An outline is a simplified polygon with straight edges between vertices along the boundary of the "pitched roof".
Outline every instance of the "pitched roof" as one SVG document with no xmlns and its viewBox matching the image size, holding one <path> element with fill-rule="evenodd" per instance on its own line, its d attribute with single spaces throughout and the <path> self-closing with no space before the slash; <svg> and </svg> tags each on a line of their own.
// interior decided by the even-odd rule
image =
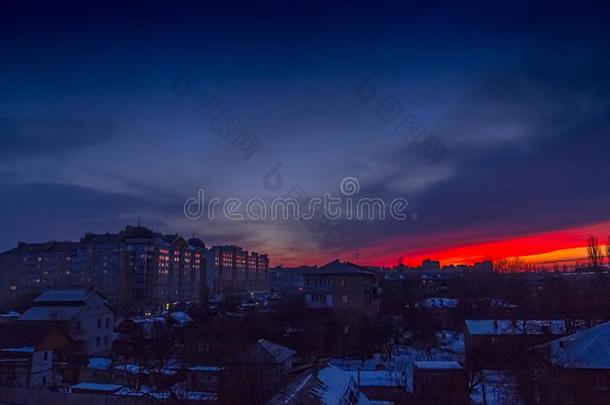
<svg viewBox="0 0 610 405">
<path fill-rule="evenodd" d="M 452 308 L 456 308 L 459 304 L 461 300 L 453 298 L 436 297 L 432 297 L 418 302 L 415 304 L 415 308 L 424 309 Z"/>
<path fill-rule="evenodd" d="M 43 293 L 34 300 L 35 303 L 47 303 L 60 302 L 64 303 L 69 302 L 83 302 L 94 293 L 90 290 L 51 290 Z"/>
<path fill-rule="evenodd" d="M 538 347 L 545 347 L 549 349 L 549 359 L 552 363 L 564 368 L 599 369 L 610 369 L 610 321 L 597 326 L 550 342 Z"/>
<path fill-rule="evenodd" d="M 27 311 L 17 318 L 18 321 L 66 321 L 71 319 L 82 310 L 83 307 L 77 306 L 34 306 L 27 310 Z"/>
<path fill-rule="evenodd" d="M 244 354 L 244 359 L 249 362 L 254 363 L 276 364 L 280 364 L 296 353 L 294 350 L 288 348 L 264 339 L 261 339 L 248 347 Z"/>
<path fill-rule="evenodd" d="M 307 269 L 303 274 L 367 274 L 373 276 L 377 276 L 377 274 L 365 268 L 350 262 L 340 262 L 338 259 L 318 268 Z"/>
<path fill-rule="evenodd" d="M 362 393 L 359 394 L 354 380 L 351 374 L 335 366 L 329 366 L 319 370 L 317 377 L 317 382 L 310 390 L 310 395 L 314 398 L 319 400 L 321 404 L 337 404 L 344 403 L 345 399 L 349 397 L 351 393 L 358 397 L 356 404 L 363 404 L 370 403 L 366 397 Z"/>
<path fill-rule="evenodd" d="M 70 339 L 64 332 L 58 329 L 53 324 L 12 322 L 3 325 L 3 333 L 0 333 L 0 349 L 30 347 L 38 349 L 46 349 L 50 343 L 46 341 L 51 335 L 60 336 L 65 343 L 69 343 Z M 58 339 L 54 341 L 61 346 Z"/>
</svg>

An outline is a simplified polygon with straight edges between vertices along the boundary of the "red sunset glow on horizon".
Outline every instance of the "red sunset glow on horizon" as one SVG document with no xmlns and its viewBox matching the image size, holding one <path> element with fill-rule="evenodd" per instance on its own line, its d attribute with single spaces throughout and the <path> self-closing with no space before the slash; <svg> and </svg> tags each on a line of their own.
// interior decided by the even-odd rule
<svg viewBox="0 0 610 405">
<path fill-rule="evenodd" d="M 462 264 L 470 264 L 487 260 L 497 260 L 502 258 L 519 257 L 531 263 L 540 265 L 558 263 L 567 263 L 572 264 L 579 261 L 583 262 L 587 261 L 586 246 L 588 236 L 598 236 L 600 245 L 604 245 L 610 235 L 610 221 L 577 227 L 537 233 L 489 242 L 469 244 L 447 248 L 414 250 L 406 251 L 393 257 L 387 257 L 369 260 L 366 264 L 384 266 L 394 266 L 401 256 L 405 265 L 419 265 L 426 258 L 440 261 L 441 265 Z"/>
<path fill-rule="evenodd" d="M 372 252 L 377 248 L 388 253 L 376 254 L 364 254 L 365 250 L 360 250 L 361 254 L 356 249 L 339 255 L 340 260 L 352 261 L 364 265 L 393 267 L 402 259 L 402 263 L 409 266 L 418 266 L 425 259 L 439 260 L 442 265 L 471 264 L 488 260 L 494 261 L 504 258 L 519 257 L 529 263 L 549 267 L 555 264 L 572 266 L 576 263 L 586 264 L 587 260 L 586 243 L 589 236 L 597 236 L 604 255 L 606 252 L 605 246 L 610 234 L 610 221 L 607 221 L 564 229 L 534 233 L 489 241 L 446 247 L 439 244 L 437 248 L 407 249 L 402 248 L 406 243 L 396 239 L 384 241 L 378 245 L 370 247 Z M 309 262 L 303 262 L 301 257 L 280 257 L 276 263 L 286 266 L 315 265 L 322 265 L 336 257 L 318 256 L 312 253 Z"/>
</svg>

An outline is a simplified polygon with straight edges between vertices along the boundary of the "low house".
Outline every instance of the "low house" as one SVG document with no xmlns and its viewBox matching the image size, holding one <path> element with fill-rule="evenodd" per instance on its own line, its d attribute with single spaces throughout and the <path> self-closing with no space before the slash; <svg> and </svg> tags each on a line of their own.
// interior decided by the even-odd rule
<svg viewBox="0 0 610 405">
<path fill-rule="evenodd" d="M 244 396 L 248 396 L 252 402 L 267 401 L 272 394 L 288 383 L 291 378 L 290 373 L 292 369 L 292 360 L 296 351 L 264 339 L 261 339 L 247 347 L 245 351 L 234 356 L 229 362 L 225 363 L 226 373 L 223 377 L 224 394 L 232 396 L 228 401 L 238 401 Z"/>
<path fill-rule="evenodd" d="M 282 375 L 289 373 L 292 368 L 292 360 L 296 352 L 293 350 L 288 348 L 264 339 L 260 339 L 255 343 L 249 346 L 243 354 L 242 357 L 242 361 L 253 366 L 260 366 L 266 369 L 271 370 L 275 373 Z"/>
<path fill-rule="evenodd" d="M 460 299 L 440 297 L 433 297 L 417 302 L 414 307 L 417 316 L 427 320 L 427 322 L 431 323 L 431 327 L 436 330 L 445 329 L 454 329 L 456 326 L 456 311 L 460 303 Z"/>
<path fill-rule="evenodd" d="M 15 322 L 3 325 L 0 335 L 0 386 L 9 386 L 25 388 L 44 388 L 50 386 L 53 382 L 53 363 L 54 351 L 60 351 L 69 347 L 72 343 L 67 335 L 52 325 L 42 325 L 22 324 Z"/>
<path fill-rule="evenodd" d="M 44 322 L 56 325 L 60 328 L 78 344 L 77 351 L 84 354 L 101 354 L 110 352 L 114 335 L 114 313 L 107 303 L 106 298 L 98 292 L 91 290 L 51 290 L 42 294 L 34 300 L 34 305 L 17 318 L 17 322 Z"/>
<path fill-rule="evenodd" d="M 102 394 L 105 395 L 112 395 L 118 392 L 122 387 L 122 385 L 116 384 L 94 383 L 79 383 L 71 387 L 71 391 L 74 393 Z"/>
<path fill-rule="evenodd" d="M 112 359 L 101 357 L 90 357 L 87 361 L 85 366 L 79 370 L 79 378 L 80 382 L 112 382 Z"/>
<path fill-rule="evenodd" d="M 598 405 L 610 403 L 610 321 L 597 326 L 547 343 L 535 348 L 533 351 L 542 355 L 545 374 L 543 382 L 546 388 L 541 391 L 547 396 L 545 403 L 562 404 L 585 404 Z"/>
<path fill-rule="evenodd" d="M 523 367 L 528 355 L 528 349 L 532 347 L 566 335 L 568 330 L 566 322 L 562 320 L 465 320 L 464 335 L 467 367 L 471 369 L 505 369 Z"/>
<path fill-rule="evenodd" d="M 222 367 L 207 365 L 194 365 L 189 367 L 185 370 L 186 378 L 186 385 L 189 389 L 210 392 L 218 392 L 221 384 L 222 374 L 224 369 Z"/>
<path fill-rule="evenodd" d="M 335 366 L 330 365 L 312 373 L 304 373 L 297 378 L 289 385 L 281 389 L 281 391 L 266 404 L 269 405 L 298 405 L 302 404 L 313 405 L 332 405 L 336 404 L 347 405 L 367 405 L 372 403 L 360 389 L 356 381 L 351 374 Z"/>
<path fill-rule="evenodd" d="M 334 366 L 329 366 L 319 370 L 315 377 L 316 381 L 312 388 L 308 391 L 310 395 L 321 404 L 366 404 L 370 402 L 364 393 L 360 391 L 356 381 L 349 373 Z"/>
<path fill-rule="evenodd" d="M 469 390 L 467 373 L 459 362 L 453 361 L 417 361 L 413 363 L 413 385 L 414 389 L 415 403 L 423 405 L 449 404 L 462 405 L 470 404 Z"/>
</svg>

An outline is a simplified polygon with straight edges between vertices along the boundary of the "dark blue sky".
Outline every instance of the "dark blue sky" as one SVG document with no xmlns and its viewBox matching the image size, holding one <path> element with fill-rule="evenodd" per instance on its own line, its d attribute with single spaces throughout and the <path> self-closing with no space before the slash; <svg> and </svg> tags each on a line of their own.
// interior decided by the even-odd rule
<svg viewBox="0 0 610 405">
<path fill-rule="evenodd" d="M 491 1 L 461 4 L 386 2 L 276 2 L 127 2 L 54 3 L 25 1 L 0 4 L 0 158 L 0 249 L 11 248 L 18 240 L 75 239 L 87 231 L 115 231 L 140 216 L 144 224 L 165 232 L 196 233 L 209 244 L 225 242 L 271 252 L 275 263 L 316 262 L 335 255 L 372 261 L 424 249 L 435 249 L 607 222 L 610 197 L 610 102 L 608 9 L 603 2 L 547 3 L 514 2 L 503 6 Z M 209 195 L 270 198 L 283 195 L 296 184 L 312 195 L 337 192 L 340 180 L 351 175 L 360 181 L 362 195 L 388 198 L 404 196 L 421 218 L 414 222 L 345 223 L 349 239 L 346 251 L 336 252 L 301 224 L 269 222 L 188 221 L 183 214 L 183 202 L 203 187 Z M 376 113 L 376 104 L 358 99 L 358 83 L 371 76 L 379 99 L 392 96 L 448 150 L 435 165 L 402 141 Z M 262 148 L 247 161 L 211 128 L 209 117 L 202 117 L 191 106 L 192 99 L 206 89 L 261 141 Z M 278 191 L 263 186 L 265 174 L 280 161 L 283 183 Z M 173 91 L 177 78 L 189 78 L 188 94 L 180 96 Z"/>
</svg>

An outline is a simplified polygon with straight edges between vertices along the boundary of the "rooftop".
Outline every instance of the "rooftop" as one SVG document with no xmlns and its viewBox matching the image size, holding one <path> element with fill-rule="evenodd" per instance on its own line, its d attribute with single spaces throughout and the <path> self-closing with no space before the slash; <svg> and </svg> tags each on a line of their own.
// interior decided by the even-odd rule
<svg viewBox="0 0 610 405">
<path fill-rule="evenodd" d="M 418 302 L 415 304 L 415 308 L 424 309 L 452 308 L 456 308 L 459 305 L 460 301 L 459 299 L 451 298 L 436 297 L 432 297 Z"/>
<path fill-rule="evenodd" d="M 413 364 L 414 367 L 418 369 L 432 369 L 437 370 L 441 369 L 448 370 L 446 369 L 457 370 L 463 370 L 463 365 L 456 361 L 415 361 Z"/>
<path fill-rule="evenodd" d="M 566 326 L 565 321 L 561 320 L 466 320 L 465 323 L 467 331 L 472 335 L 537 335 L 544 334 L 561 335 L 566 333 Z"/>
<path fill-rule="evenodd" d="M 2 333 L 0 333 L 0 348 L 11 349 L 11 351 L 19 351 L 17 349 L 26 347 L 35 348 L 41 351 L 51 347 L 46 347 L 52 343 L 48 341 L 48 337 L 53 337 L 53 344 L 60 346 L 64 343 L 69 343 L 69 338 L 64 332 L 58 329 L 54 325 L 47 323 L 34 323 L 13 321 L 13 322 L 3 324 Z"/>
<path fill-rule="evenodd" d="M 304 271 L 303 274 L 307 275 L 312 274 L 365 274 L 376 276 L 377 274 L 365 268 L 355 264 L 348 262 L 341 262 L 337 259 L 323 266 L 316 268 L 311 268 Z"/>
<path fill-rule="evenodd" d="M 78 314 L 83 308 L 79 306 L 34 306 L 27 310 L 27 311 L 17 318 L 18 321 L 68 321 Z"/>
<path fill-rule="evenodd" d="M 364 395 L 358 395 L 355 381 L 351 374 L 335 366 L 329 366 L 319 370 L 317 377 L 318 382 L 310 389 L 310 394 L 315 398 L 319 399 L 320 403 L 331 405 L 344 403 L 345 399 L 349 397 L 350 392 L 354 394 L 358 399 L 357 404 L 363 404 L 370 403 Z"/>
<path fill-rule="evenodd" d="M 78 383 L 80 384 L 73 385 L 71 389 L 93 391 L 110 392 L 114 392 L 118 390 L 124 386 L 117 384 L 88 383 Z"/>
<path fill-rule="evenodd" d="M 606 369 L 610 370 L 610 321 L 600 325 L 559 339 L 554 340 L 539 347 L 545 347 L 549 349 L 549 359 L 552 363 L 564 368 L 597 369 Z"/>
<path fill-rule="evenodd" d="M 259 341 L 249 346 L 245 353 L 243 355 L 246 361 L 254 363 L 267 363 L 280 364 L 296 353 L 294 350 L 288 348 L 264 339 L 260 339 Z"/>
<path fill-rule="evenodd" d="M 47 303 L 60 302 L 64 303 L 71 302 L 83 302 L 94 292 L 90 290 L 51 290 L 43 293 L 34 300 L 35 303 Z"/>
</svg>

